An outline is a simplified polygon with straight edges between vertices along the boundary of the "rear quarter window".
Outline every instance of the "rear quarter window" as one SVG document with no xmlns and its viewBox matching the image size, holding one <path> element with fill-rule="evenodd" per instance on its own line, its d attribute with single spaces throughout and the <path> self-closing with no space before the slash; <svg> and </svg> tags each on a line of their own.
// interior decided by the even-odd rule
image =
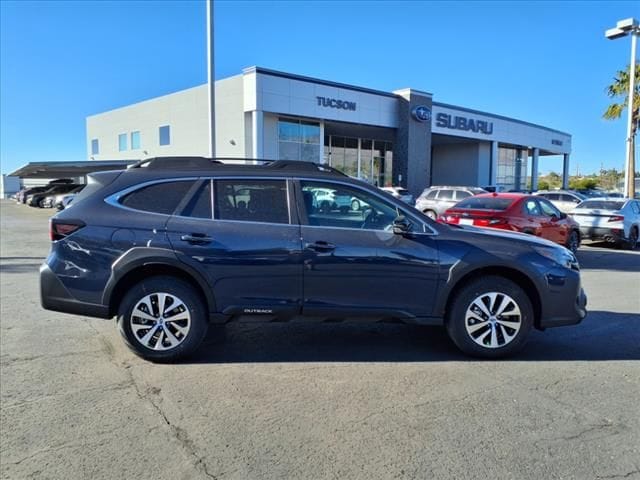
<svg viewBox="0 0 640 480">
<path fill-rule="evenodd" d="M 510 198 L 482 197 L 474 196 L 466 199 L 457 204 L 455 208 L 466 209 L 474 209 L 497 210 L 506 210 L 515 200 Z"/>
<path fill-rule="evenodd" d="M 120 200 L 120 204 L 128 208 L 143 211 L 168 215 L 173 214 L 179 204 L 193 185 L 195 181 L 170 181 L 149 185 L 136 190 L 126 195 Z"/>
</svg>

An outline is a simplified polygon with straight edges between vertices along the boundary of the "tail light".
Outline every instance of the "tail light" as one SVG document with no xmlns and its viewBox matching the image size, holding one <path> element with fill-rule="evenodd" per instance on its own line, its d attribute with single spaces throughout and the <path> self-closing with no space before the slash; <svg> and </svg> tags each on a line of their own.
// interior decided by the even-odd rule
<svg viewBox="0 0 640 480">
<path fill-rule="evenodd" d="M 68 221 L 59 220 L 51 219 L 49 223 L 49 236 L 51 241 L 57 241 L 62 239 L 73 233 L 81 228 L 86 225 L 83 222 L 74 220 Z"/>
<path fill-rule="evenodd" d="M 622 215 L 613 215 L 608 218 L 608 222 L 615 222 L 624 221 L 624 216 Z"/>
<path fill-rule="evenodd" d="M 508 221 L 504 218 L 482 218 L 480 219 L 476 219 L 474 222 L 475 225 L 480 226 L 497 227 L 505 225 L 509 224 L 508 223 Z"/>
</svg>

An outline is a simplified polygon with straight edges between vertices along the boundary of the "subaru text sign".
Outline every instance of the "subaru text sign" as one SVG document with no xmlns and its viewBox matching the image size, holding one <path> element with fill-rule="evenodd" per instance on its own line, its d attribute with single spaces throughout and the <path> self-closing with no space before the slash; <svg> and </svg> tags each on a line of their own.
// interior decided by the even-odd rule
<svg viewBox="0 0 640 480">
<path fill-rule="evenodd" d="M 436 126 L 443 128 L 453 129 L 465 131 L 471 131 L 477 133 L 481 133 L 489 135 L 493 134 L 493 123 L 466 117 L 449 115 L 444 113 L 438 113 L 436 116 Z"/>
<path fill-rule="evenodd" d="M 411 112 L 414 118 L 419 121 L 422 122 L 427 122 L 431 121 L 431 111 L 428 107 L 424 106 L 416 106 Z"/>
<path fill-rule="evenodd" d="M 356 111 L 356 102 L 340 100 L 326 97 L 317 96 L 317 105 L 320 106 L 332 108 L 348 110 L 352 111 Z"/>
</svg>

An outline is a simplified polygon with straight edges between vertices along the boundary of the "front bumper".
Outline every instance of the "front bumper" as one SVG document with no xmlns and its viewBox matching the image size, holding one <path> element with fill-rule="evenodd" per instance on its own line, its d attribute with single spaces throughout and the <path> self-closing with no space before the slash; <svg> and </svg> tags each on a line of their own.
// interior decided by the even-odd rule
<svg viewBox="0 0 640 480">
<path fill-rule="evenodd" d="M 92 317 L 105 318 L 111 318 L 108 306 L 99 304 L 94 304 L 80 301 L 73 297 L 55 274 L 45 262 L 40 268 L 40 283 L 41 305 L 44 309 L 49 310 Z"/>
<path fill-rule="evenodd" d="M 547 294 L 541 298 L 541 318 L 538 326 L 542 329 L 570 325 L 575 325 L 581 322 L 587 316 L 587 297 L 581 285 L 579 272 L 575 270 L 561 269 L 554 269 L 546 274 Z"/>
</svg>

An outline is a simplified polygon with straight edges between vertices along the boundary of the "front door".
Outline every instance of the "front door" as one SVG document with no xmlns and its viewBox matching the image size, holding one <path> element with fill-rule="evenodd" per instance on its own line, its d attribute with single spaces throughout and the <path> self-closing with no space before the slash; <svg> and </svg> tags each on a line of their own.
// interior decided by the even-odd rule
<svg viewBox="0 0 640 480">
<path fill-rule="evenodd" d="M 433 236 L 424 233 L 422 224 L 414 223 L 416 234 L 411 237 L 393 234 L 392 225 L 401 208 L 368 190 L 337 182 L 302 180 L 298 186 L 301 207 L 304 268 L 303 272 L 304 286 L 303 312 L 309 315 L 365 315 L 411 317 L 427 317 L 431 315 L 436 294 L 439 268 L 436 242 Z M 332 191 L 335 196 L 350 198 L 352 206 L 347 210 L 336 207 L 329 210 L 320 208 L 314 200 L 318 191 Z"/>
<path fill-rule="evenodd" d="M 167 233 L 171 243 L 179 258 L 204 272 L 213 290 L 217 311 L 226 314 L 299 314 L 302 296 L 302 265 L 300 231 L 299 225 L 290 219 L 287 180 L 273 179 L 222 179 L 207 180 L 202 183 L 199 189 L 178 215 L 171 217 L 167 225 Z"/>
</svg>

